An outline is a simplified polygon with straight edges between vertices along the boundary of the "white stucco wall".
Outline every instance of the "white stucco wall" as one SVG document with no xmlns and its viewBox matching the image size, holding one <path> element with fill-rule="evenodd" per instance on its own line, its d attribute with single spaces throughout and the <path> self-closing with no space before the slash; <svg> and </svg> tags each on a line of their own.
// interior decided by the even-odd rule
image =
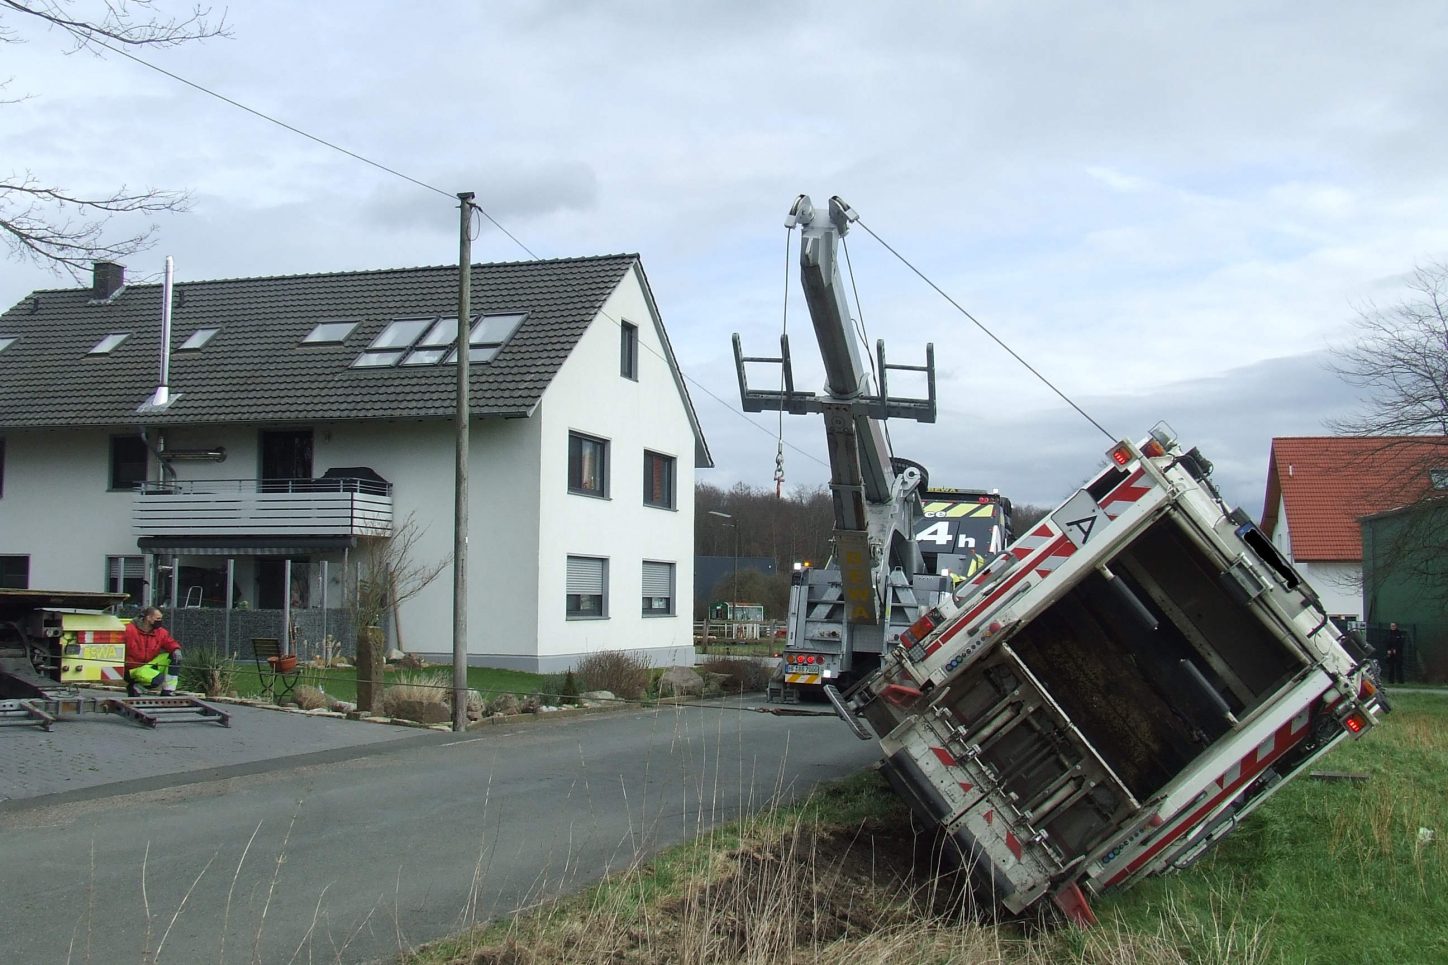
<svg viewBox="0 0 1448 965">
<path fill-rule="evenodd" d="M 0 501 L 0 554 L 30 555 L 30 587 L 44 589 L 105 590 L 105 556 L 138 555 L 130 523 L 130 492 L 109 492 L 110 436 L 134 433 L 134 429 L 120 428 L 116 430 L 12 431 L 4 433 L 5 447 L 4 486 Z"/>
<path fill-rule="evenodd" d="M 490 663 L 486 656 L 507 655 L 507 666 L 531 665 L 535 638 L 537 535 L 539 495 L 537 426 L 535 420 L 472 420 L 469 444 L 468 647 L 471 663 Z M 420 533 L 412 554 L 413 563 L 426 565 L 451 558 L 454 549 L 455 433 L 453 423 L 432 421 L 384 424 L 335 424 L 316 428 L 313 460 L 317 474 L 333 466 L 368 465 L 393 484 L 394 520 L 401 527 L 411 516 Z M 451 654 L 454 573 L 449 564 L 434 581 L 400 608 L 401 643 L 408 651 L 439 656 Z"/>
<path fill-rule="evenodd" d="M 1294 565 L 1319 595 L 1327 612 L 1334 615 L 1351 615 L 1359 619 L 1364 611 L 1363 607 L 1360 563 L 1348 561 L 1299 561 Z"/>
<path fill-rule="evenodd" d="M 637 278 L 631 274 L 606 303 L 603 315 L 593 323 L 547 391 L 537 417 L 541 419 L 543 507 L 540 519 L 537 616 L 539 657 L 545 669 L 560 669 L 597 650 L 624 649 L 644 653 L 655 664 L 693 663 L 692 632 L 694 437 L 683 401 L 664 356 L 660 336 Z M 608 558 L 607 617 L 600 619 L 567 619 L 565 605 L 567 556 L 572 555 Z M 608 440 L 608 499 L 567 492 L 568 437 L 571 430 Z M 642 565 L 645 560 L 675 564 L 674 614 L 667 616 L 642 616 Z M 676 509 L 660 509 L 643 504 L 643 462 L 645 449 L 674 457 Z M 630 322 L 639 328 L 638 381 L 620 376 L 620 329 L 614 320 Z"/>
</svg>

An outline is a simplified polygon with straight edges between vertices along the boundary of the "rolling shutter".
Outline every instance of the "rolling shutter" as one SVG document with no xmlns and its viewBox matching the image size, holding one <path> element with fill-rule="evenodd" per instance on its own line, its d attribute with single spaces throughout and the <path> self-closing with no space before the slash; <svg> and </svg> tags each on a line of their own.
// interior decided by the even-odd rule
<svg viewBox="0 0 1448 965">
<path fill-rule="evenodd" d="M 642 594 L 646 597 L 672 597 L 674 564 L 646 561 L 643 563 L 642 580 Z"/>
<path fill-rule="evenodd" d="M 576 557 L 570 556 L 567 560 L 567 593 L 572 594 L 601 596 L 604 592 L 604 560 L 597 558 Z"/>
</svg>

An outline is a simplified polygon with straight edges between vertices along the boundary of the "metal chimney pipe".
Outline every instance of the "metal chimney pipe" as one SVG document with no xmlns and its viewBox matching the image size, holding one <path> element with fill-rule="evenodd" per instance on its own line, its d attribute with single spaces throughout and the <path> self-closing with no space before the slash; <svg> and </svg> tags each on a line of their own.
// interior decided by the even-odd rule
<svg viewBox="0 0 1448 965">
<path fill-rule="evenodd" d="M 174 264 L 172 256 L 167 255 L 165 262 L 162 302 L 161 335 L 161 349 L 159 383 L 153 401 L 155 406 L 166 406 L 169 402 L 169 364 Z"/>
</svg>

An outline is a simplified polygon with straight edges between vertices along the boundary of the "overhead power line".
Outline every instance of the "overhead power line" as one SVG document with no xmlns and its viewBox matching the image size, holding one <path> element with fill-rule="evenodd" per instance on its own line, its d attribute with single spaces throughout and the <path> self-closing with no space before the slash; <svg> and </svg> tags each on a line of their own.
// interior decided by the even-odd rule
<svg viewBox="0 0 1448 965">
<path fill-rule="evenodd" d="M 456 200 L 455 194 L 360 154 L 209 88 L 90 35 L 84 35 L 83 39 L 187 86 L 261 119 L 376 169 L 446 198 L 451 202 Z M 689 383 L 751 426 L 770 436 L 770 430 L 758 424 L 689 375 L 678 365 L 679 374 Z M 471 207 L 488 220 L 506 237 L 535 260 L 543 260 L 474 200 Z M 784 445 L 828 469 L 828 462 L 786 441 Z M 640 342 L 643 348 L 667 364 L 668 359 L 648 344 Z M 621 322 L 600 309 L 600 314 L 620 328 Z M 71 33 L 82 36 L 72 28 Z"/>
</svg>

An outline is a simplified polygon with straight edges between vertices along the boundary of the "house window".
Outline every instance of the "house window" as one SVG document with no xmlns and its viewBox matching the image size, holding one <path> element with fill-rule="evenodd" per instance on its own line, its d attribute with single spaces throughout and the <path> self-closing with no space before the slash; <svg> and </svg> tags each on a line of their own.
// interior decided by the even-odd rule
<svg viewBox="0 0 1448 965">
<path fill-rule="evenodd" d="M 134 490 L 138 485 L 146 480 L 148 467 L 147 448 L 144 441 L 138 434 L 134 436 L 115 436 L 111 437 L 110 456 L 110 490 Z"/>
<path fill-rule="evenodd" d="M 123 592 L 129 595 L 130 602 L 135 603 L 141 600 L 144 577 L 144 556 L 107 556 L 106 561 L 106 592 Z"/>
<path fill-rule="evenodd" d="M 332 321 L 319 323 L 302 339 L 303 344 L 342 344 L 359 323 L 354 321 Z"/>
<path fill-rule="evenodd" d="M 675 508 L 675 458 L 646 450 L 644 454 L 643 499 L 645 505 L 671 509 Z"/>
<path fill-rule="evenodd" d="M 94 355 L 109 354 L 123 342 L 128 337 L 129 333 L 114 333 L 106 335 L 86 354 Z"/>
<path fill-rule="evenodd" d="M 621 376 L 636 381 L 638 377 L 638 327 L 628 322 L 622 322 L 620 326 L 621 334 Z"/>
<path fill-rule="evenodd" d="M 0 555 L 0 588 L 17 589 L 29 589 L 29 557 L 25 555 Z"/>
<path fill-rule="evenodd" d="M 649 561 L 645 560 L 642 565 L 642 615 L 647 616 L 674 615 L 674 588 L 675 564 L 671 563 Z"/>
<path fill-rule="evenodd" d="M 195 331 L 178 347 L 177 351 L 192 351 L 202 349 L 218 332 L 219 328 L 203 328 Z"/>
<path fill-rule="evenodd" d="M 607 470 L 608 444 L 605 440 L 570 432 L 569 437 L 569 464 L 568 487 L 570 492 L 601 497 L 607 497 Z"/>
<path fill-rule="evenodd" d="M 604 558 L 569 556 L 567 562 L 566 617 L 571 618 L 602 618 L 607 616 L 607 590 L 608 560 Z"/>
<path fill-rule="evenodd" d="M 0 336 L 0 352 L 2 352 L 13 344 L 18 338 L 14 336 Z"/>
</svg>

